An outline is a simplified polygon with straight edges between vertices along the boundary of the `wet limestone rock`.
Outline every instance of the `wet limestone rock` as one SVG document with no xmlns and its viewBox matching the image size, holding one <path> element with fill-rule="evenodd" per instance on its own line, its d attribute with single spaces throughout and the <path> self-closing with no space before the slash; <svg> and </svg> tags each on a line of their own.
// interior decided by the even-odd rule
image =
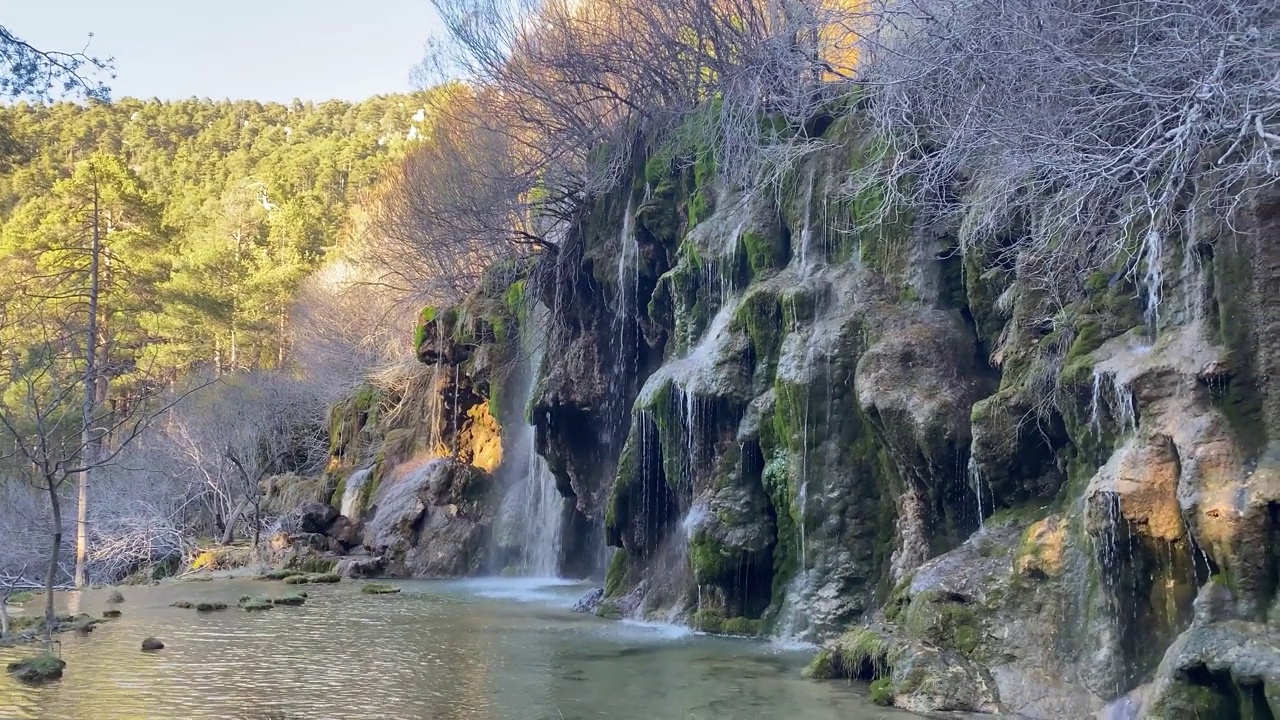
<svg viewBox="0 0 1280 720">
<path fill-rule="evenodd" d="M 492 475 L 478 468 L 448 459 L 439 459 L 397 469 L 380 485 L 374 503 L 378 510 L 365 523 L 364 545 L 371 551 L 385 557 L 387 575 L 401 577 L 453 577 L 479 574 L 485 569 L 487 542 L 493 518 Z"/>
<path fill-rule="evenodd" d="M 604 601 L 605 592 L 604 588 L 593 588 L 576 601 L 572 609 L 574 613 L 594 613 L 596 609 Z"/>
<path fill-rule="evenodd" d="M 1181 635 L 1166 652 L 1139 716 L 1154 720 L 1197 717 L 1246 718 L 1273 717 L 1280 713 L 1280 630 L 1260 623 L 1232 620 L 1226 622 L 1197 625 Z"/>
<path fill-rule="evenodd" d="M 246 597 L 241 599 L 238 605 L 242 610 L 250 612 L 267 610 L 276 606 L 268 597 Z"/>
<path fill-rule="evenodd" d="M 9 675 L 20 681 L 31 684 L 39 684 L 61 679 L 66 662 L 51 654 L 45 653 L 33 657 L 7 664 L 7 671 Z"/>
<path fill-rule="evenodd" d="M 384 572 L 385 559 L 380 556 L 350 556 L 340 559 L 335 567 L 334 572 L 345 577 L 358 578 L 378 577 Z"/>
<path fill-rule="evenodd" d="M 367 583 L 361 587 L 361 592 L 365 594 L 381 595 L 386 594 L 397 594 L 401 592 L 401 587 L 383 583 Z"/>
<path fill-rule="evenodd" d="M 815 679 L 847 678 L 870 681 L 880 704 L 889 704 L 918 713 L 953 711 L 994 713 L 1002 711 L 997 686 L 987 669 L 961 653 L 908 639 L 869 627 L 861 627 L 850 631 L 827 643 L 805 670 L 805 676 Z"/>
</svg>

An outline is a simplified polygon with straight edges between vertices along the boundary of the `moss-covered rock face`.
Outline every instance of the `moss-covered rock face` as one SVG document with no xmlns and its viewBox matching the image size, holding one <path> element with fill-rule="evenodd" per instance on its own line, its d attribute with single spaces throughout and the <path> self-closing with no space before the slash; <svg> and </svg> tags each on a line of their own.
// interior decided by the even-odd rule
<svg viewBox="0 0 1280 720">
<path fill-rule="evenodd" d="M 895 191 L 858 173 L 886 159 L 890 145 L 866 133 L 856 112 L 841 111 L 821 130 L 823 144 L 783 178 L 777 193 L 722 186 L 713 149 L 681 145 L 679 134 L 653 148 L 640 142 L 628 184 L 587 200 L 558 248 L 453 307 L 424 309 L 415 346 L 445 390 L 443 409 L 419 403 L 392 418 L 387 410 L 405 400 L 362 388 L 334 409 L 326 499 L 339 497 L 370 456 L 365 544 L 385 554 L 391 574 L 479 573 L 491 515 L 485 503 L 493 437 L 506 419 L 500 371 L 514 326 L 527 321 L 515 296 L 536 298 L 554 313 L 528 414 L 537 447 L 572 507 L 565 552 L 605 581 L 595 612 L 603 617 L 673 615 L 706 632 L 746 635 L 769 631 L 828 641 L 808 674 L 868 680 L 876 701 L 917 710 L 1011 711 L 1034 717 L 1081 717 L 1156 677 L 1166 680 L 1150 714 L 1245 712 L 1272 691 L 1246 661 L 1211 648 L 1172 666 L 1166 649 L 1190 642 L 1200 627 L 1253 622 L 1260 638 L 1280 619 L 1280 501 L 1277 342 L 1279 194 L 1242 195 L 1248 221 L 1234 228 L 1205 221 L 1186 238 L 1170 232 L 1157 273 L 1129 247 L 1083 272 L 1070 264 L 1047 267 L 1023 240 L 1041 219 L 1033 206 L 999 223 L 973 198 L 982 178 L 956 178 L 952 227 L 894 205 Z M 457 454 L 447 469 L 404 465 L 411 456 Z M 1080 274 L 1047 293 L 1044 273 Z M 616 549 L 608 567 L 598 567 L 600 541 Z M 1212 579 L 1216 594 L 1197 605 L 1194 592 Z M 430 432 L 402 417 L 442 417 Z M 1157 296 L 1166 304 L 1157 322 L 1145 304 Z"/>
</svg>

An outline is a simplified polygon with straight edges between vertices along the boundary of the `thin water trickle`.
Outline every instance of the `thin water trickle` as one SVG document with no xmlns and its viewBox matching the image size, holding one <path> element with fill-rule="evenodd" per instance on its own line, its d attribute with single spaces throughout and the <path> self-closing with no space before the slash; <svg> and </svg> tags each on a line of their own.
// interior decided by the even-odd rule
<svg viewBox="0 0 1280 720">
<path fill-rule="evenodd" d="M 967 466 L 967 474 L 970 485 L 974 493 L 976 500 L 979 532 L 985 529 L 985 517 L 982 490 L 984 479 L 981 469 L 976 458 L 971 452 L 968 459 Z"/>
<path fill-rule="evenodd" d="M 1153 228 L 1147 231 L 1144 237 L 1142 254 L 1145 260 L 1145 270 L 1143 281 L 1146 297 L 1146 306 L 1144 312 L 1144 319 L 1149 332 L 1153 337 L 1159 328 L 1159 318 L 1163 278 L 1163 238 L 1157 230 Z"/>
<path fill-rule="evenodd" d="M 1114 372 L 1094 369 L 1093 380 L 1089 409 L 1090 420 L 1089 425 L 1096 439 L 1103 436 L 1102 420 L 1103 404 L 1107 405 L 1111 415 L 1122 433 L 1133 433 L 1137 427 L 1137 412 L 1136 401 L 1132 389 L 1117 379 Z"/>
<path fill-rule="evenodd" d="M 805 195 L 803 206 L 803 218 L 797 251 L 797 271 L 801 278 L 806 277 L 810 274 L 811 252 L 810 248 L 812 232 L 811 209 L 816 165 L 810 164 L 806 174 Z"/>
</svg>

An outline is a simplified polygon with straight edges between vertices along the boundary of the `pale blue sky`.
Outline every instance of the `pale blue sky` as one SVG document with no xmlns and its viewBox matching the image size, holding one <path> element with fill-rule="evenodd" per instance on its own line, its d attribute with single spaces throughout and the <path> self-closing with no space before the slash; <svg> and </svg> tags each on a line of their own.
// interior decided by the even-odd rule
<svg viewBox="0 0 1280 720">
<path fill-rule="evenodd" d="M 112 98 L 132 97 L 172 99 L 199 97 L 288 101 L 296 97 L 305 100 L 343 99 L 356 101 L 376 94 L 411 90 L 410 69 L 422 59 L 425 40 L 440 29 L 439 20 L 427 0 L 99 0 L 0 0 L 0 25 L 41 49 L 78 50 L 92 31 L 91 54 L 115 57 L 116 79 L 111 82 Z"/>
</svg>

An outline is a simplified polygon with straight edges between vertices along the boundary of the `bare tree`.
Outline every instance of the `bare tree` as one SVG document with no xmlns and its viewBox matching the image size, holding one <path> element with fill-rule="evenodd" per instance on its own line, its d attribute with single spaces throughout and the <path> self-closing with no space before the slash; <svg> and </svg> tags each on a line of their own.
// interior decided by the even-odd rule
<svg viewBox="0 0 1280 720">
<path fill-rule="evenodd" d="M 0 638 L 7 636 L 10 631 L 10 620 L 7 609 L 7 605 L 15 590 L 18 583 L 25 573 L 26 568 L 25 564 L 19 571 L 19 572 L 11 577 L 6 579 L 0 593 Z"/>
<path fill-rule="evenodd" d="M 262 480 L 269 475 L 289 471 L 306 474 L 320 469 L 328 454 L 324 425 L 326 400 L 313 386 L 283 372 L 260 372 L 224 376 L 218 383 L 204 387 L 195 398 L 170 417 L 164 429 L 183 471 L 203 479 L 203 492 L 214 515 L 224 544 L 231 542 L 241 521 L 247 522 L 256 544 L 261 524 Z"/>
<path fill-rule="evenodd" d="M 428 67 L 463 72 L 476 86 L 485 112 L 460 121 L 481 128 L 472 132 L 505 138 L 507 159 L 502 176 L 523 178 L 524 187 L 507 188 L 505 201 L 521 209 L 508 215 L 526 220 L 521 229 L 554 244 L 556 240 L 526 221 L 531 217 L 567 222 L 589 197 L 611 190 L 625 177 L 638 142 L 669 143 L 675 162 L 691 164 L 711 154 L 721 179 L 745 187 L 775 183 L 802 157 L 821 145 L 806 126 L 844 86 L 854 48 L 842 28 L 854 24 L 847 2 L 744 0 L 684 0 L 610 3 L 549 0 L 526 3 L 495 3 L 488 0 L 436 0 L 452 41 L 428 60 Z M 466 190 L 488 202 L 493 186 L 464 177 Z M 472 164 L 470 170 L 485 179 L 484 169 Z M 560 227 L 551 221 L 543 229 Z"/>
<path fill-rule="evenodd" d="M 97 404 L 87 418 L 82 401 L 86 379 L 83 348 L 76 340 L 80 329 L 58 314 L 55 304 L 11 298 L 3 307 L 3 320 L 0 324 L 0 342 L 15 352 L 9 367 L 0 369 L 0 433 L 6 448 L 0 458 L 13 474 L 45 494 L 49 503 L 51 540 L 44 582 L 46 594 L 46 624 L 51 632 L 54 621 L 53 590 L 57 581 L 63 541 L 62 492 L 69 477 L 108 466 L 159 416 L 181 400 L 184 394 L 165 394 L 163 386 L 142 382 L 148 375 L 145 367 L 137 370 L 137 392 L 128 404 L 108 410 Z M 100 444 L 99 437 L 112 437 L 111 445 Z"/>
</svg>

